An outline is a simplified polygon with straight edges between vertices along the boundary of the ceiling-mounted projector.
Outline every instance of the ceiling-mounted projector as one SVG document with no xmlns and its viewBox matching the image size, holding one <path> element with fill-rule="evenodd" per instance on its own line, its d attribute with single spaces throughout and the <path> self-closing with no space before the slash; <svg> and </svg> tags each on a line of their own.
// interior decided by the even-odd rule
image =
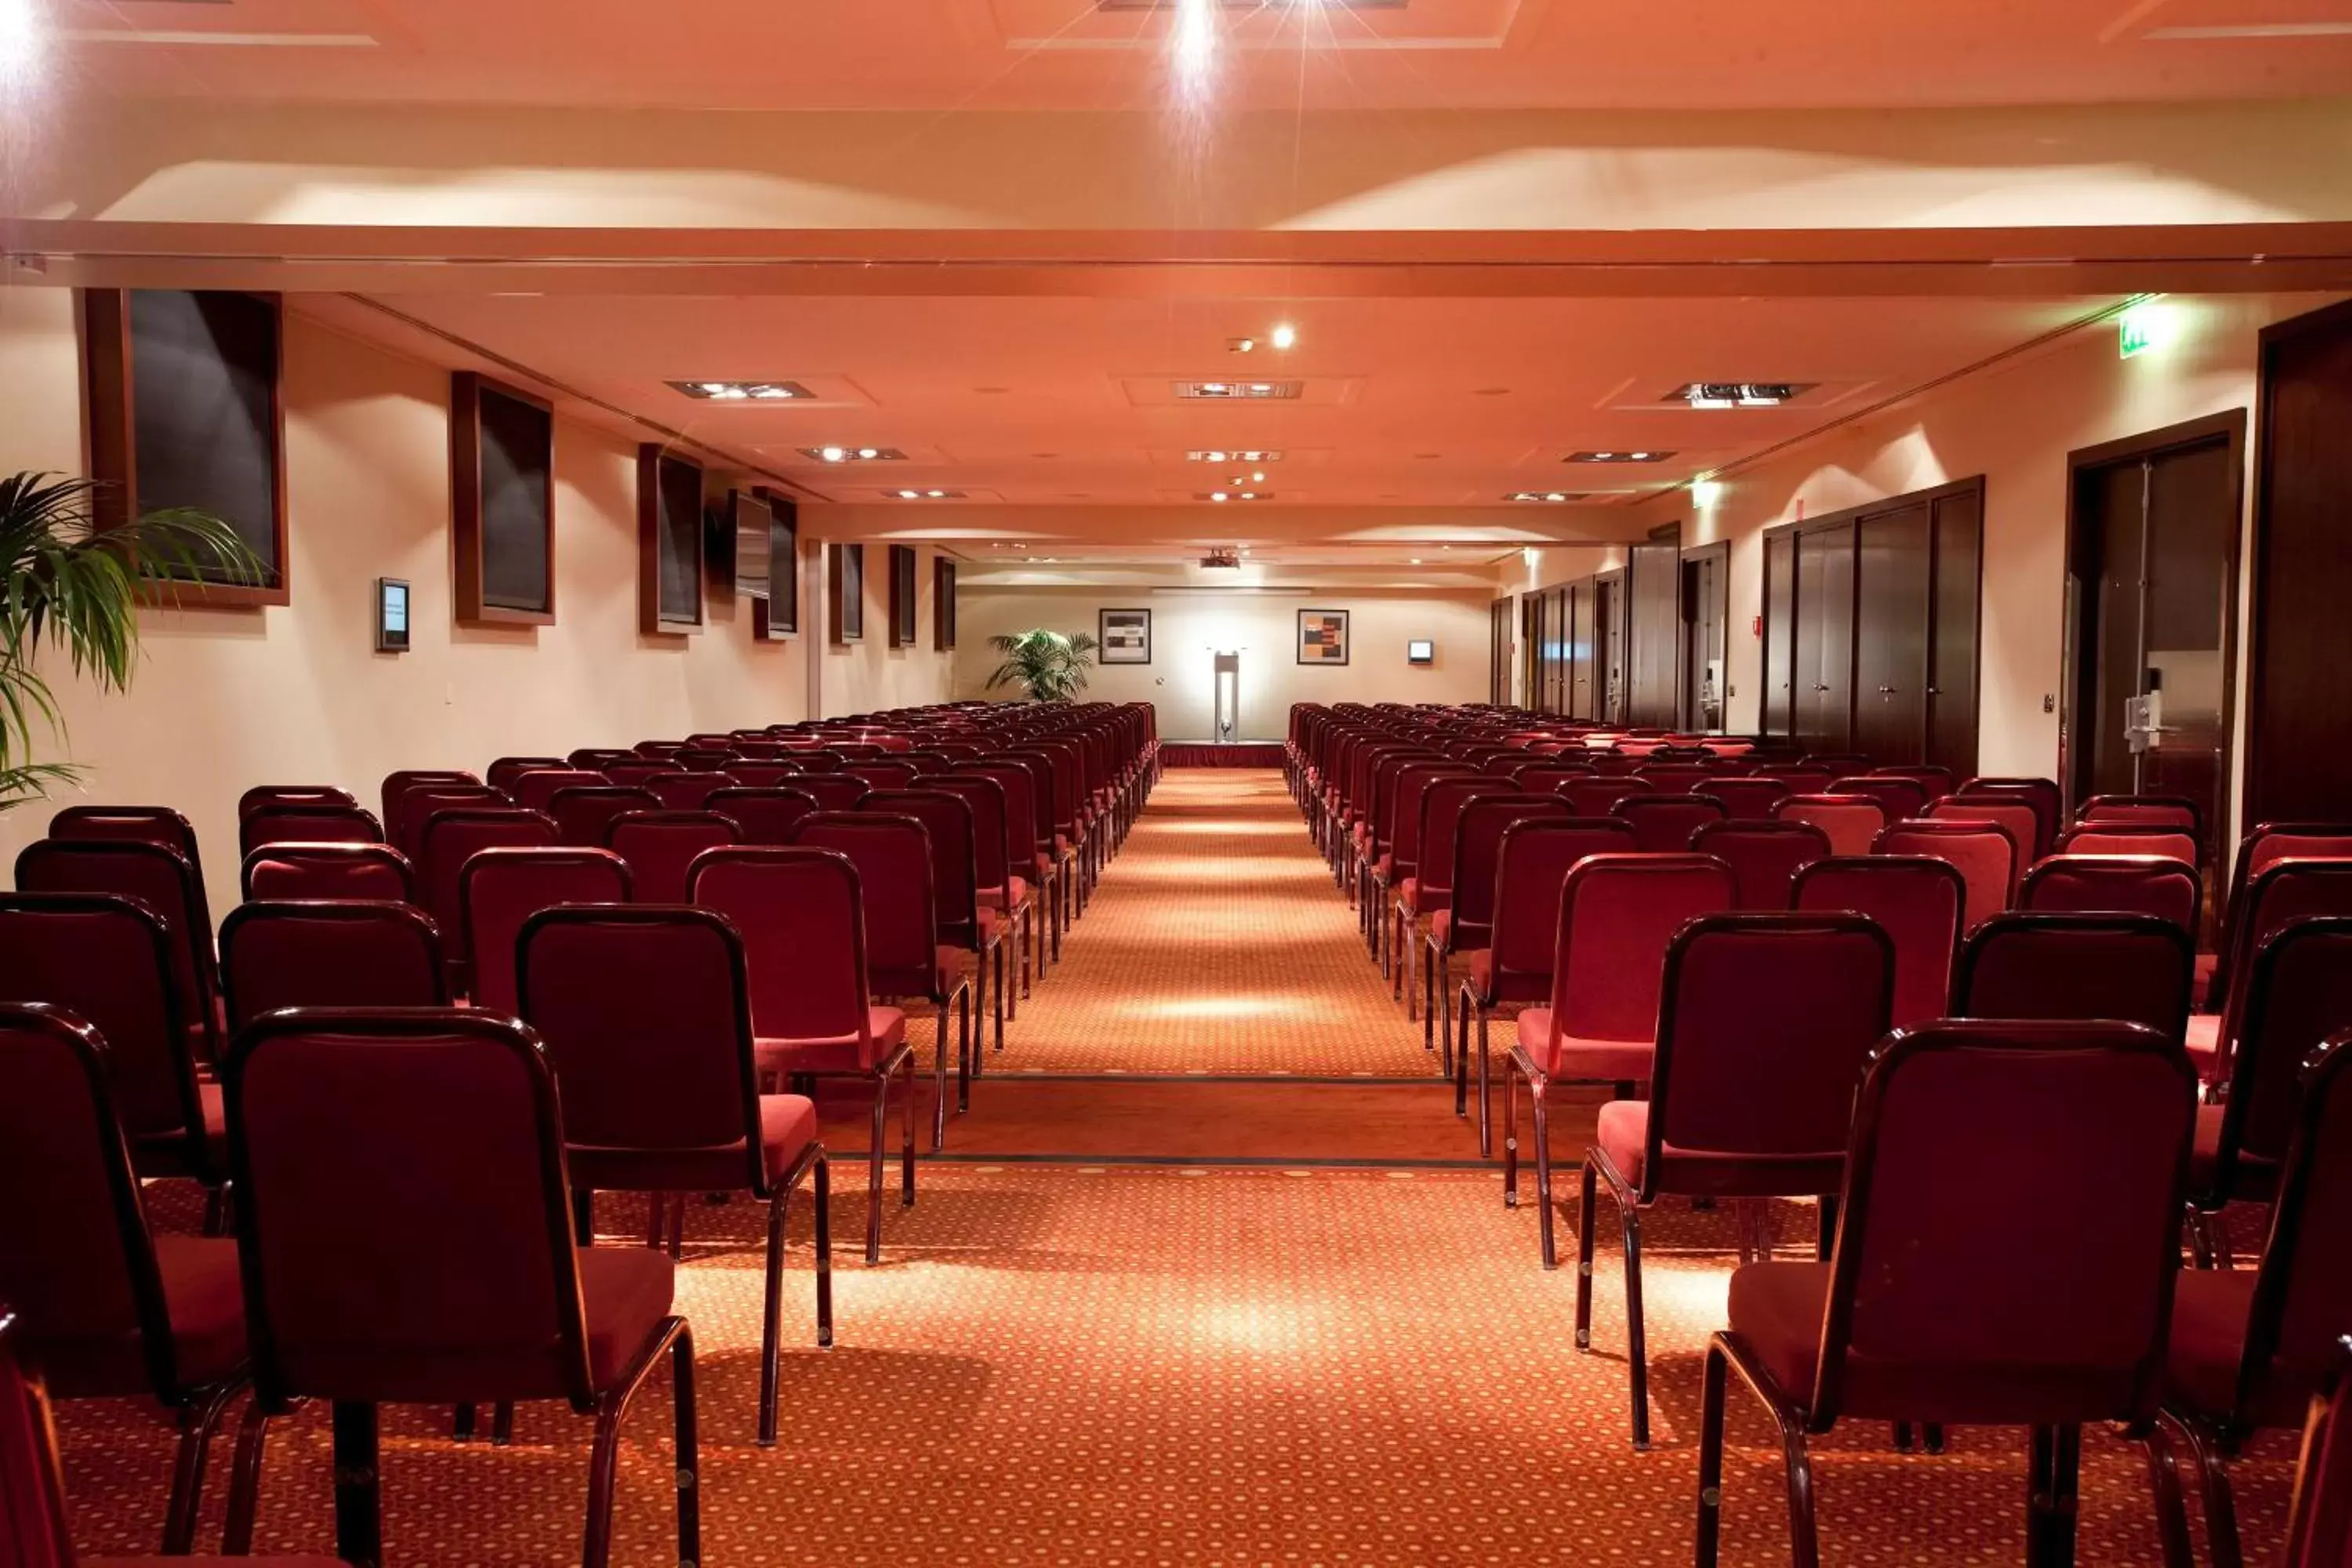
<svg viewBox="0 0 2352 1568">
<path fill-rule="evenodd" d="M 1200 560 L 1199 564 L 1202 569 L 1237 569 L 1241 564 L 1237 552 L 1230 548 L 1213 549 Z"/>
</svg>

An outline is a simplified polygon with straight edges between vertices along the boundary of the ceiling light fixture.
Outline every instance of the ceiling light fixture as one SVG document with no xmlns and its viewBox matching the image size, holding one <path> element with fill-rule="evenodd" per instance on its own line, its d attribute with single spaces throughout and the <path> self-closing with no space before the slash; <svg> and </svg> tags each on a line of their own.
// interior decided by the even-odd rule
<svg viewBox="0 0 2352 1568">
<path fill-rule="evenodd" d="M 1276 325 L 1271 331 L 1269 341 L 1277 351 L 1287 351 L 1296 345 L 1298 333 L 1293 325 L 1286 322 Z"/>
<path fill-rule="evenodd" d="M 1563 460 L 1572 463 L 1654 463 L 1665 461 L 1676 455 L 1673 450 L 1599 450 L 1572 452 Z"/>
<path fill-rule="evenodd" d="M 1664 395 L 1663 402 L 1685 402 L 1692 409 L 1727 409 L 1737 407 L 1775 407 L 1786 404 L 1811 388 L 1810 384 L 1767 383 L 1694 382 L 1678 387 Z"/>
<path fill-rule="evenodd" d="M 1184 454 L 1187 461 L 1223 464 L 1227 462 L 1255 466 L 1282 460 L 1286 453 L 1278 449 L 1191 449 Z"/>
<path fill-rule="evenodd" d="M 755 381 L 671 380 L 665 383 L 673 389 L 698 401 L 729 402 L 777 401 L 813 398 L 814 395 L 803 384 L 786 379 L 773 378 Z"/>
<path fill-rule="evenodd" d="M 1273 500 L 1271 492 L 1220 489 L 1196 495 L 1195 500 L 1217 503 L 1223 503 L 1231 501 L 1245 502 Z"/>
<path fill-rule="evenodd" d="M 899 489 L 884 492 L 887 496 L 904 500 L 959 500 L 966 498 L 962 490 L 935 489 L 921 490 L 911 489 Z"/>
<path fill-rule="evenodd" d="M 811 460 L 829 464 L 906 460 L 906 454 L 899 448 L 867 446 L 852 447 L 836 445 L 796 448 L 800 455 Z"/>
<path fill-rule="evenodd" d="M 1218 380 L 1204 381 L 1181 381 L 1171 384 L 1174 395 L 1181 400 L 1232 401 L 1236 400 L 1297 400 L 1301 395 L 1303 384 L 1297 381 L 1242 383 Z"/>
<path fill-rule="evenodd" d="M 1503 498 L 1507 502 L 1524 503 L 1559 504 L 1590 499 L 1586 492 L 1566 492 L 1554 490 L 1542 492 L 1533 491 L 1512 492 Z"/>
<path fill-rule="evenodd" d="M 1246 353 L 1254 352 L 1256 345 L 1255 338 L 1244 336 L 1229 339 L 1227 344 L 1230 352 Z"/>
</svg>

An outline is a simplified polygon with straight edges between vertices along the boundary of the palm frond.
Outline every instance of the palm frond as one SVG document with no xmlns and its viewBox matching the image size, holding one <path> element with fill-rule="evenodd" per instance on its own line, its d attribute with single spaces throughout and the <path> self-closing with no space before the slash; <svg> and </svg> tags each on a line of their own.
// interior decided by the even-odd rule
<svg viewBox="0 0 2352 1568">
<path fill-rule="evenodd" d="M 1086 669 L 1098 643 L 1088 634 L 1066 634 L 1040 628 L 1015 634 L 999 634 L 990 637 L 990 646 L 1007 657 L 985 683 L 987 690 L 1013 685 L 1024 689 L 1034 701 L 1067 701 L 1087 685 Z"/>
</svg>

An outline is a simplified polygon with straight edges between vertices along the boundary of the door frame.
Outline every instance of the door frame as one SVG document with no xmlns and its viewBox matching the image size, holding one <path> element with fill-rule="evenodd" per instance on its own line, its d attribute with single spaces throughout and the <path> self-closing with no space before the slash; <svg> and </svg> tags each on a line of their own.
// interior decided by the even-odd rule
<svg viewBox="0 0 2352 1568">
<path fill-rule="evenodd" d="M 2081 770 L 2089 764 L 2090 749 L 2078 744 L 2084 640 L 2081 608 L 2082 583 L 2075 567 L 2085 471 L 2208 443 L 2218 437 L 2226 439 L 2236 527 L 2230 530 L 2223 565 L 2221 765 L 2223 812 L 2233 811 L 2242 796 L 2235 730 L 2238 698 L 2239 606 L 2246 509 L 2248 411 L 2242 407 L 2070 451 L 2067 458 L 2066 507 L 2063 564 L 2065 605 L 2058 706 L 2060 726 L 2057 773 L 2064 815 L 2071 818 L 2082 802 Z M 2208 852 L 2216 867 L 2227 868 L 2228 822 L 2207 824 Z"/>
<path fill-rule="evenodd" d="M 1685 569 L 1711 561 L 1717 565 L 1717 621 L 1723 638 L 1725 690 L 1717 696 L 1725 718 L 1721 732 L 1729 731 L 1729 659 L 1731 631 L 1728 617 L 1728 592 L 1730 571 L 1730 542 L 1727 539 L 1705 544 L 1686 547 L 1680 552 L 1680 565 Z M 1678 670 L 1678 724 L 1686 732 L 1696 731 L 1696 680 L 1700 673 L 1685 657 Z M 1678 595 L 1678 639 L 1683 653 L 1687 655 L 1689 628 L 1696 605 L 1686 597 Z"/>
</svg>

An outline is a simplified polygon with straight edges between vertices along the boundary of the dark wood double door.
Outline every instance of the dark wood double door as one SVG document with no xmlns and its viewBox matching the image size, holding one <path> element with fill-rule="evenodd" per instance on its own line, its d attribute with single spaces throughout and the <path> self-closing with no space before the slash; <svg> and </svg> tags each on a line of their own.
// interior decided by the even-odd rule
<svg viewBox="0 0 2352 1568">
<path fill-rule="evenodd" d="M 1933 763 L 1966 777 L 1976 766 L 1983 480 L 1978 479 L 1767 531 L 1764 731 L 1791 739 L 1808 752 L 1861 752 L 1882 764 Z"/>
</svg>

